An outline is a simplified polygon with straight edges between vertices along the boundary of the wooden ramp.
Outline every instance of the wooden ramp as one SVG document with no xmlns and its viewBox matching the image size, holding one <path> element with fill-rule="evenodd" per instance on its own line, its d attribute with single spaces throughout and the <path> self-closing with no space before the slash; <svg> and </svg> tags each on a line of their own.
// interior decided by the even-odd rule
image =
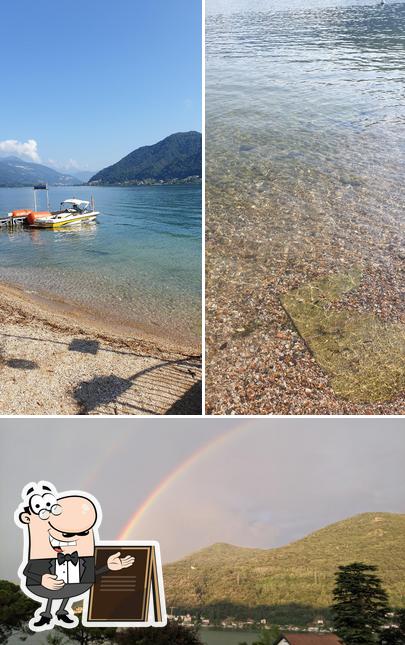
<svg viewBox="0 0 405 645">
<path fill-rule="evenodd" d="M 149 366 L 126 378 L 119 377 L 112 375 L 91 380 L 80 385 L 80 392 L 76 390 L 75 396 L 82 404 L 81 414 L 114 415 L 154 415 L 177 414 L 201 414 L 201 363 L 193 359 L 178 359 L 171 361 L 164 361 L 156 360 Z"/>
</svg>

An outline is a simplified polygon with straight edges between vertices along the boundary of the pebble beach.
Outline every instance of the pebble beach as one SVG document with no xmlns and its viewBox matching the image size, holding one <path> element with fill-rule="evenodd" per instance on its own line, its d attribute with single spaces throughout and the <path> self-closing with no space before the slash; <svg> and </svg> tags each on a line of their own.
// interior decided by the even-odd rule
<svg viewBox="0 0 405 645">
<path fill-rule="evenodd" d="M 135 331 L 114 330 L 101 321 L 88 320 L 77 307 L 51 306 L 35 300 L 22 290 L 5 285 L 0 285 L 0 415 L 130 415 L 201 414 L 201 358 L 195 348 L 180 347 L 173 342 L 151 337 Z"/>
<path fill-rule="evenodd" d="M 404 387 L 404 370 L 399 374 L 398 391 L 389 401 L 370 403 L 354 403 L 337 396 L 332 387 L 330 376 L 319 364 L 282 305 L 282 296 L 306 282 L 325 275 L 334 275 L 359 264 L 364 267 L 359 287 L 334 305 L 357 314 L 374 314 L 383 323 L 404 323 L 402 290 L 403 266 L 403 249 L 397 229 L 387 224 L 382 237 L 380 225 L 374 237 L 365 216 L 363 224 L 359 219 L 355 229 L 342 219 L 336 224 L 328 246 L 320 234 L 321 227 L 333 224 L 318 217 L 311 220 L 297 217 L 286 222 L 268 210 L 263 218 L 263 210 L 240 204 L 233 209 L 231 218 L 221 204 L 215 203 L 209 194 L 207 212 L 208 227 L 207 254 L 206 320 L 207 338 L 207 414 L 402 414 L 404 407 L 404 397 L 400 389 Z M 403 328 L 397 339 L 396 358 L 400 365 L 403 358 L 405 338 Z M 285 244 L 285 225 L 290 231 L 289 245 Z M 364 264 L 364 251 L 374 259 Z"/>
</svg>

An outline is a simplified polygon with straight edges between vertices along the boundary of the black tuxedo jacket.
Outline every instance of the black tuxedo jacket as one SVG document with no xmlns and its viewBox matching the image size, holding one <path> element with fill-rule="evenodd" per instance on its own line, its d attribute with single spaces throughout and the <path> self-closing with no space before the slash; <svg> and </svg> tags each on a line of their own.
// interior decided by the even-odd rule
<svg viewBox="0 0 405 645">
<path fill-rule="evenodd" d="M 26 582 L 27 586 L 32 586 L 41 585 L 42 577 L 45 574 L 50 574 L 55 575 L 56 569 L 56 558 L 34 559 L 29 560 L 23 572 L 26 577 Z M 105 566 L 95 571 L 95 558 L 92 556 L 79 558 L 78 566 L 80 567 L 80 583 L 86 584 L 94 584 L 97 575 L 107 572 L 109 567 Z"/>
</svg>

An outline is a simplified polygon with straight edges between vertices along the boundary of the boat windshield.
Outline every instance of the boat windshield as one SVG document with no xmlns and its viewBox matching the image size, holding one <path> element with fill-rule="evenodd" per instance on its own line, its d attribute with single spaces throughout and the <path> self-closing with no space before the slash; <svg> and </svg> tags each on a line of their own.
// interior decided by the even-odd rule
<svg viewBox="0 0 405 645">
<path fill-rule="evenodd" d="M 89 205 L 89 202 L 85 201 L 77 200 L 73 199 L 71 200 L 67 200 L 61 203 L 61 210 L 69 210 L 81 213 L 85 211 Z"/>
</svg>

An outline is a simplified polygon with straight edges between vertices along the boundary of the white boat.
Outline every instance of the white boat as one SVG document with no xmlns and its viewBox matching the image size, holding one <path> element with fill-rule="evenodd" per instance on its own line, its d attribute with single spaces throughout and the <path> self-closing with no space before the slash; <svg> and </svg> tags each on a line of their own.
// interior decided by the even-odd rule
<svg viewBox="0 0 405 645">
<path fill-rule="evenodd" d="M 61 210 L 53 212 L 32 212 L 27 218 L 29 225 L 34 228 L 59 228 L 67 225 L 85 222 L 94 221 L 99 213 L 94 208 L 94 201 L 86 201 L 72 198 L 61 201 Z"/>
</svg>

